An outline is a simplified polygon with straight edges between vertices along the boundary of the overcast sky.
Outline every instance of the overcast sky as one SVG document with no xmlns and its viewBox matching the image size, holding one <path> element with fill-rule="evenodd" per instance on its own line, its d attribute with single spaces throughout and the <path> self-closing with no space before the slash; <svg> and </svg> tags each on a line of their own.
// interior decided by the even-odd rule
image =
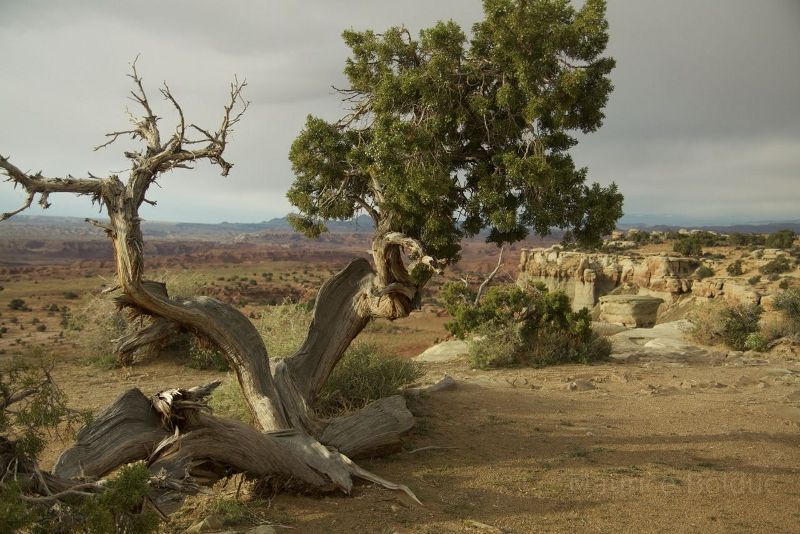
<svg viewBox="0 0 800 534">
<path fill-rule="evenodd" d="M 345 85 L 342 70 L 347 53 L 340 36 L 345 28 L 380 30 L 403 23 L 415 32 L 441 19 L 453 19 L 467 29 L 482 16 L 480 0 L 429 0 L 141 1 L 137 2 L 0 0 L 0 48 L 2 55 L 0 94 L 0 153 L 24 169 L 52 175 L 104 174 L 125 169 L 124 142 L 93 153 L 107 131 L 125 129 L 129 62 L 140 53 L 138 67 L 159 114 L 171 119 L 169 107 L 157 98 L 159 84 L 166 80 L 192 123 L 216 125 L 233 75 L 246 78 L 251 108 L 236 131 L 225 155 L 236 165 L 227 179 L 210 166 L 167 174 L 151 196 L 159 206 L 142 210 L 151 220 L 255 222 L 286 214 L 291 209 L 284 195 L 292 180 L 287 150 L 309 113 L 336 120 L 343 110 L 330 85 Z M 625 196 L 626 219 L 654 222 L 744 222 L 800 219 L 800 0 L 609 0 L 610 54 L 618 60 L 605 126 L 583 139 L 574 152 L 578 165 L 589 166 L 592 181 L 616 182 Z M 88 216 L 95 212 L 87 200 L 57 195 L 46 214 Z M 20 205 L 23 195 L 3 182 L 0 186 L 0 212 Z"/>
</svg>

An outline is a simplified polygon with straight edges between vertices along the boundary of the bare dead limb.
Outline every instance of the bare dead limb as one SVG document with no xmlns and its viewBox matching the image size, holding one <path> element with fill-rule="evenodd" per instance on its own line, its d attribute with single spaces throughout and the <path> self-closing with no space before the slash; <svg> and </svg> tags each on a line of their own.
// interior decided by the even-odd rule
<svg viewBox="0 0 800 534">
<path fill-rule="evenodd" d="M 502 265 L 502 259 L 504 248 L 505 247 L 501 247 L 496 267 L 494 269 L 486 278 L 480 285 L 477 291 L 473 306 L 478 306 L 479 303 L 485 289 L 491 282 L 494 278 Z"/>
<path fill-rule="evenodd" d="M 40 204 L 43 208 L 49 207 L 48 198 L 49 194 L 65 192 L 80 195 L 91 195 L 93 201 L 102 201 L 104 192 L 104 180 L 95 178 L 75 178 L 69 175 L 64 178 L 51 178 L 43 176 L 41 172 L 31 174 L 24 172 L 10 162 L 8 158 L 0 155 L 0 168 L 7 177 L 7 181 L 12 182 L 14 186 L 21 186 L 27 194 L 26 199 L 21 207 L 11 212 L 0 214 L 0 222 L 5 220 L 21 212 L 30 207 L 36 194 L 41 195 Z"/>
</svg>

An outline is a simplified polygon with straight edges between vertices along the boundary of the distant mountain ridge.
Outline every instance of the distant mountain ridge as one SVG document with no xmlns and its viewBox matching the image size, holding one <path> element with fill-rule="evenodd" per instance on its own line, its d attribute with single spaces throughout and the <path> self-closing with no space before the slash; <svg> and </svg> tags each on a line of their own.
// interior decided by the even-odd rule
<svg viewBox="0 0 800 534">
<path fill-rule="evenodd" d="M 142 227 L 145 236 L 166 239 L 231 240 L 243 235 L 253 235 L 276 232 L 283 233 L 295 233 L 288 221 L 288 216 L 255 223 L 233 223 L 229 222 L 215 223 L 144 221 Z M 87 224 L 83 218 L 73 217 L 32 215 L 19 215 L 0 224 L 0 238 L 73 239 L 104 237 L 101 231 Z M 659 224 L 654 225 L 623 223 L 618 225 L 621 229 L 632 228 L 666 231 L 682 228 L 711 230 L 718 232 L 768 233 L 783 229 L 788 229 L 800 234 L 800 220 L 754 223 L 697 225 Z M 365 214 L 348 221 L 329 221 L 327 225 L 330 233 L 371 233 L 374 227 L 371 218 Z M 557 230 L 553 232 L 556 237 L 562 233 Z"/>
<path fill-rule="evenodd" d="M 286 216 L 256 223 L 236 223 L 224 222 L 215 224 L 207 223 L 151 221 L 143 221 L 142 226 L 143 234 L 148 237 L 176 239 L 227 240 L 246 234 L 255 234 L 275 232 L 286 233 L 296 232 L 290 225 Z M 87 224 L 83 218 L 75 217 L 32 215 L 19 215 L 0 224 L 0 238 L 17 238 L 21 237 L 45 239 L 90 238 L 102 236 L 102 231 Z M 373 228 L 372 220 L 366 214 L 349 221 L 332 221 L 327 224 L 330 233 L 371 233 Z"/>
</svg>

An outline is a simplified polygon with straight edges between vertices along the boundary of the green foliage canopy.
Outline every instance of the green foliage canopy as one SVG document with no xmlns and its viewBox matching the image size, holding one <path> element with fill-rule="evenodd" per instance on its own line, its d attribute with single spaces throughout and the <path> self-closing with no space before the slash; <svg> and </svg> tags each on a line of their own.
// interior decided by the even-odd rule
<svg viewBox="0 0 800 534">
<path fill-rule="evenodd" d="M 587 0 L 578 11 L 566 0 L 484 0 L 485 19 L 473 26 L 470 39 L 455 22 L 440 22 L 413 38 L 405 27 L 393 27 L 383 32 L 346 30 L 342 36 L 352 52 L 344 67 L 350 87 L 340 90 L 352 111 L 335 124 L 311 115 L 291 148 L 290 157 L 296 178 L 287 196 L 301 214 L 292 218 L 293 225 L 311 237 L 325 230 L 325 220 L 350 218 L 362 209 L 372 216 L 380 231 L 398 231 L 421 242 L 427 253 L 440 259 L 457 260 L 460 239 L 489 228 L 489 241 L 499 244 L 523 239 L 531 229 L 544 236 L 554 227 L 567 230 L 567 239 L 595 245 L 622 214 L 622 196 L 615 186 L 586 185 L 587 168 L 577 168 L 568 152 L 577 142 L 574 134 L 592 132 L 602 125 L 603 111 L 613 86 L 608 76 L 616 62 L 603 54 L 608 40 L 604 0 Z"/>
</svg>

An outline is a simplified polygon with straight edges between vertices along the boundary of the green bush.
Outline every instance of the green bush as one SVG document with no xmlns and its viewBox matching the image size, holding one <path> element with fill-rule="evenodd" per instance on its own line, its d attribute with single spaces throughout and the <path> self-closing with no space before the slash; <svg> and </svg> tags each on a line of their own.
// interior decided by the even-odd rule
<svg viewBox="0 0 800 534">
<path fill-rule="evenodd" d="M 751 350 L 759 352 L 767 351 L 768 346 L 768 341 L 762 333 L 758 332 L 751 332 L 747 337 L 744 343 L 744 350 Z"/>
<path fill-rule="evenodd" d="M 754 275 L 756 276 L 751 277 L 748 279 L 748 283 L 751 285 L 755 285 L 759 283 L 761 280 L 761 276 L 759 275 Z"/>
<path fill-rule="evenodd" d="M 88 532 L 108 532 L 146 534 L 157 530 L 159 523 L 159 516 L 153 511 L 142 507 L 149 490 L 150 473 L 144 461 L 123 466 L 114 478 L 104 486 L 104 490 L 92 498 L 86 500 L 77 508 L 76 513 L 82 520 L 73 530 L 84 530 Z"/>
<path fill-rule="evenodd" d="M 779 289 L 785 290 L 789 288 L 790 286 L 790 284 L 789 279 L 785 278 L 781 280 L 779 284 Z"/>
<path fill-rule="evenodd" d="M 361 343 L 352 346 L 336 366 L 323 387 L 317 400 L 315 408 L 322 415 L 330 415 L 350 412 L 361 408 L 375 400 L 400 393 L 404 387 L 409 386 L 422 377 L 424 373 L 418 364 L 410 360 L 401 358 L 373 344 Z"/>
<path fill-rule="evenodd" d="M 771 260 L 766 264 L 760 267 L 759 270 L 762 274 L 770 275 L 775 274 L 780 274 L 791 271 L 793 268 L 788 257 L 784 256 L 780 256 Z"/>
<path fill-rule="evenodd" d="M 513 285 L 491 287 L 485 294 L 477 306 L 473 304 L 475 296 L 474 292 L 462 284 L 451 282 L 442 287 L 442 299 L 453 320 L 445 326 L 455 335 L 462 338 L 468 335 L 477 335 L 476 339 L 471 342 L 470 359 L 472 365 L 479 368 L 525 365 L 540 366 L 560 363 L 577 362 L 585 363 L 605 358 L 610 354 L 610 343 L 593 332 L 588 309 L 573 313 L 569 299 L 563 292 L 550 292 L 542 285 L 522 289 Z"/>
<path fill-rule="evenodd" d="M 107 481 L 99 492 L 57 501 L 35 500 L 28 492 L 39 485 L 35 475 L 37 458 L 44 448 L 46 437 L 87 420 L 89 415 L 67 408 L 65 394 L 53 381 L 46 367 L 33 365 L 19 360 L 11 362 L 0 374 L 0 464 L 0 470 L 7 475 L 0 478 L 0 532 L 112 532 L 149 533 L 157 528 L 159 519 L 155 513 L 143 509 L 144 500 L 149 490 L 150 472 L 144 463 L 123 466 L 114 478 Z M 29 361 L 43 357 L 40 349 L 26 356 Z M 28 392 L 20 399 L 19 392 Z"/>
<path fill-rule="evenodd" d="M 685 237 L 676 241 L 673 246 L 673 251 L 684 256 L 701 256 L 703 252 L 702 250 L 702 246 L 699 240 L 692 237 Z"/>
<path fill-rule="evenodd" d="M 790 249 L 793 245 L 796 235 L 794 231 L 787 229 L 774 232 L 767 236 L 765 243 L 768 248 L 786 249 Z"/>
<path fill-rule="evenodd" d="M 800 289 L 795 288 L 779 292 L 775 297 L 773 306 L 778 311 L 794 326 L 795 333 L 800 333 Z"/>
<path fill-rule="evenodd" d="M 703 265 L 695 270 L 694 275 L 696 278 L 701 280 L 715 275 L 715 271 L 707 266 Z"/>
<path fill-rule="evenodd" d="M 739 276 L 743 274 L 742 261 L 741 259 L 737 259 L 734 263 L 728 265 L 726 268 L 727 273 L 732 276 Z"/>
<path fill-rule="evenodd" d="M 757 305 L 736 305 L 732 306 L 715 304 L 705 307 L 689 316 L 692 326 L 690 333 L 695 340 L 706 345 L 724 344 L 733 350 L 747 350 L 747 341 L 749 336 L 759 332 L 759 320 L 763 309 Z"/>
<path fill-rule="evenodd" d="M 469 360 L 472 367 L 483 369 L 494 367 L 508 367 L 518 364 L 522 357 L 524 343 L 519 328 L 512 323 L 498 328 L 488 329 L 469 343 Z"/>
<path fill-rule="evenodd" d="M 722 309 L 723 326 L 721 334 L 722 340 L 727 346 L 735 350 L 746 350 L 748 337 L 752 334 L 757 333 L 759 329 L 759 321 L 762 311 L 761 307 L 757 305 L 739 305 Z"/>
<path fill-rule="evenodd" d="M 729 244 L 736 246 L 764 246 L 766 242 L 765 236 L 761 234 L 751 234 L 735 232 L 730 234 L 728 240 Z"/>
</svg>

